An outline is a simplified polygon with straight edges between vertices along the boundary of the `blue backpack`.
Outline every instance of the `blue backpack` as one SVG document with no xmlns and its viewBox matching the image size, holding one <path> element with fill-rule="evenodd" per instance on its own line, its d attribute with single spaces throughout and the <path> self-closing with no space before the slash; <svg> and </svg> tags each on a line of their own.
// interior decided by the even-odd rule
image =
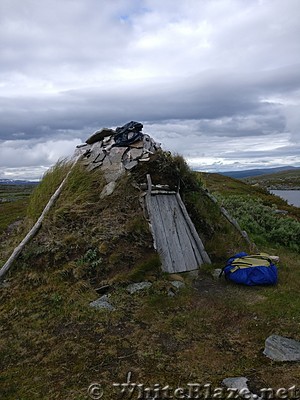
<svg viewBox="0 0 300 400">
<path fill-rule="evenodd" d="M 226 265 L 222 270 L 221 276 L 224 272 L 226 279 L 233 281 L 233 282 L 250 286 L 261 285 L 275 285 L 278 280 L 277 268 L 268 254 L 262 253 L 254 255 L 249 255 L 245 252 L 241 252 L 228 259 Z"/>
</svg>

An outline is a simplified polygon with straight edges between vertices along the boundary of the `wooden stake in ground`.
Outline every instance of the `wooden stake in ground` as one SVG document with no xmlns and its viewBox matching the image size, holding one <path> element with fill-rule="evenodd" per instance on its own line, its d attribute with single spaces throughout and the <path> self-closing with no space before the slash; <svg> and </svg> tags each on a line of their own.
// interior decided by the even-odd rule
<svg viewBox="0 0 300 400">
<path fill-rule="evenodd" d="M 0 280 L 2 279 L 9 269 L 13 263 L 17 258 L 25 246 L 37 233 L 41 226 L 45 216 L 50 209 L 53 205 L 59 196 L 66 181 L 72 170 L 79 158 L 78 156 L 74 162 L 70 170 L 58 188 L 52 196 L 44 209 L 42 213 L 32 228 L 18 246 L 14 250 L 9 258 L 0 270 Z"/>
</svg>

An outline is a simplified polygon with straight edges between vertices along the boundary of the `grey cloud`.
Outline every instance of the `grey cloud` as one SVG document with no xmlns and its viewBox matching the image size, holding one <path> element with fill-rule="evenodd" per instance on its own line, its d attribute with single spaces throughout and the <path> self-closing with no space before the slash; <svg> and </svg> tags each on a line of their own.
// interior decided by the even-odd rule
<svg viewBox="0 0 300 400">
<path fill-rule="evenodd" d="M 67 155 L 73 153 L 77 144 L 81 143 L 80 139 L 75 137 L 71 139 L 61 139 L 55 138 L 55 140 L 45 138 L 39 141 L 31 140 L 11 140 L 3 143 L 6 145 L 0 147 L 0 167 L 6 167 L 10 168 L 19 167 L 29 167 L 35 165 L 47 165 L 49 166 L 55 162 L 58 158 L 63 158 Z"/>
<path fill-rule="evenodd" d="M 295 156 L 299 141 L 300 55 L 300 6 L 298 0 L 273 0 L 272 4 L 267 0 L 236 1 L 160 0 L 116 0 L 109 2 L 94 0 L 44 0 L 40 2 L 33 0 L 1 0 L 0 5 L 0 58 L 0 147 L 5 149 L 1 164 L 13 169 L 8 157 L 12 148 L 28 146 L 34 152 L 38 151 L 32 140 L 37 144 L 58 141 L 84 140 L 92 131 L 103 126 L 114 127 L 133 119 L 142 121 L 150 133 L 172 149 L 194 158 L 202 156 L 207 159 L 220 158 L 215 166 L 229 161 L 238 164 L 239 150 L 253 146 L 253 151 L 243 151 L 239 159 L 251 164 L 250 158 Z M 26 166 L 51 163 L 43 149 L 43 157 L 27 157 Z M 270 149 L 265 144 L 280 141 Z M 6 141 L 15 141 L 15 147 Z"/>
<path fill-rule="evenodd" d="M 16 0 L 7 1 L 3 0 L 0 6 L 0 33 L 5 46 L 1 46 L 1 65 L 0 70 L 21 69 L 29 72 L 30 67 L 36 67 L 41 73 L 41 67 L 47 67 L 46 74 L 50 67 L 63 71 L 66 66 L 74 66 L 78 68 L 86 65 L 86 63 L 108 64 L 114 60 L 118 53 L 124 52 L 124 47 L 130 38 L 130 26 L 122 23 L 120 17 L 123 11 L 132 9 L 129 1 L 116 1 L 112 4 L 94 0 L 76 1 L 70 1 L 46 0 L 42 3 L 31 0 L 26 0 L 21 3 Z"/>
<path fill-rule="evenodd" d="M 113 85 L 109 88 L 101 89 L 91 89 L 67 91 L 55 96 L 46 96 L 30 98 L 23 97 L 11 99 L 0 97 L 0 130 L 2 139 L 9 139 L 14 134 L 24 132 L 28 138 L 44 136 L 48 128 L 48 135 L 63 130 L 74 130 L 81 131 L 89 127 L 97 127 L 105 125 L 115 125 L 123 123 L 130 119 L 140 119 L 144 121 L 153 121 L 194 119 L 199 120 L 199 131 L 212 131 L 216 134 L 229 135 L 247 134 L 254 135 L 284 129 L 285 118 L 279 104 L 273 104 L 266 102 L 261 102 L 260 97 L 273 96 L 273 91 L 266 91 L 253 81 L 250 85 L 247 79 L 243 82 L 234 78 L 214 75 L 213 79 L 205 80 L 199 76 L 182 81 L 175 87 L 171 84 L 146 86 L 129 85 L 119 88 Z M 273 71 L 273 81 L 276 86 L 277 76 Z"/>
</svg>

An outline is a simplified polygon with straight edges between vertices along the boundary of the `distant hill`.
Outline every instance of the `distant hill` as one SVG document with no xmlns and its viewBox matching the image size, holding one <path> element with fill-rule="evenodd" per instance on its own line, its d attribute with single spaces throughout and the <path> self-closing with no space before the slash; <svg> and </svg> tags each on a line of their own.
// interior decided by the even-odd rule
<svg viewBox="0 0 300 400">
<path fill-rule="evenodd" d="M 247 177 L 244 179 L 246 183 L 253 184 L 257 184 L 269 190 L 271 189 L 276 190 L 276 189 L 283 190 L 289 189 L 300 190 L 300 168 L 291 169 L 270 174 L 266 174 L 258 176 Z"/>
<path fill-rule="evenodd" d="M 20 180 L 19 180 L 1 179 L 0 180 L 0 185 L 36 185 L 40 182 L 36 181 Z"/>
<path fill-rule="evenodd" d="M 237 171 L 231 171 L 219 172 L 219 174 L 233 178 L 240 179 L 251 177 L 255 177 L 257 176 L 276 173 L 289 170 L 300 170 L 300 168 L 299 167 L 287 166 L 283 166 L 285 167 L 268 168 L 256 169 Z"/>
</svg>

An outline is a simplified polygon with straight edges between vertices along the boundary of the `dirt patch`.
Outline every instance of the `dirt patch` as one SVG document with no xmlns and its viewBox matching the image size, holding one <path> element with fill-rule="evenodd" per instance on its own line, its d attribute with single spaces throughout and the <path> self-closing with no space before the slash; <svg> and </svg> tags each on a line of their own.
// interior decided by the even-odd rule
<svg viewBox="0 0 300 400">
<path fill-rule="evenodd" d="M 253 286 L 252 287 L 234 284 L 234 283 L 225 280 L 224 276 L 220 278 L 212 278 L 209 274 L 200 272 L 198 278 L 194 282 L 194 287 L 200 295 L 202 297 L 213 297 L 216 299 L 220 299 L 224 297 L 229 298 L 238 298 L 242 299 L 245 304 L 249 305 L 253 305 L 264 301 L 268 298 L 262 294 L 263 287 Z"/>
<path fill-rule="evenodd" d="M 184 343 L 177 340 L 172 335 L 162 332 L 161 334 L 160 332 L 158 339 L 158 343 L 160 346 L 163 352 L 168 354 L 172 353 L 174 354 L 180 351 L 185 350 L 188 346 L 189 348 L 189 343 Z"/>
</svg>

